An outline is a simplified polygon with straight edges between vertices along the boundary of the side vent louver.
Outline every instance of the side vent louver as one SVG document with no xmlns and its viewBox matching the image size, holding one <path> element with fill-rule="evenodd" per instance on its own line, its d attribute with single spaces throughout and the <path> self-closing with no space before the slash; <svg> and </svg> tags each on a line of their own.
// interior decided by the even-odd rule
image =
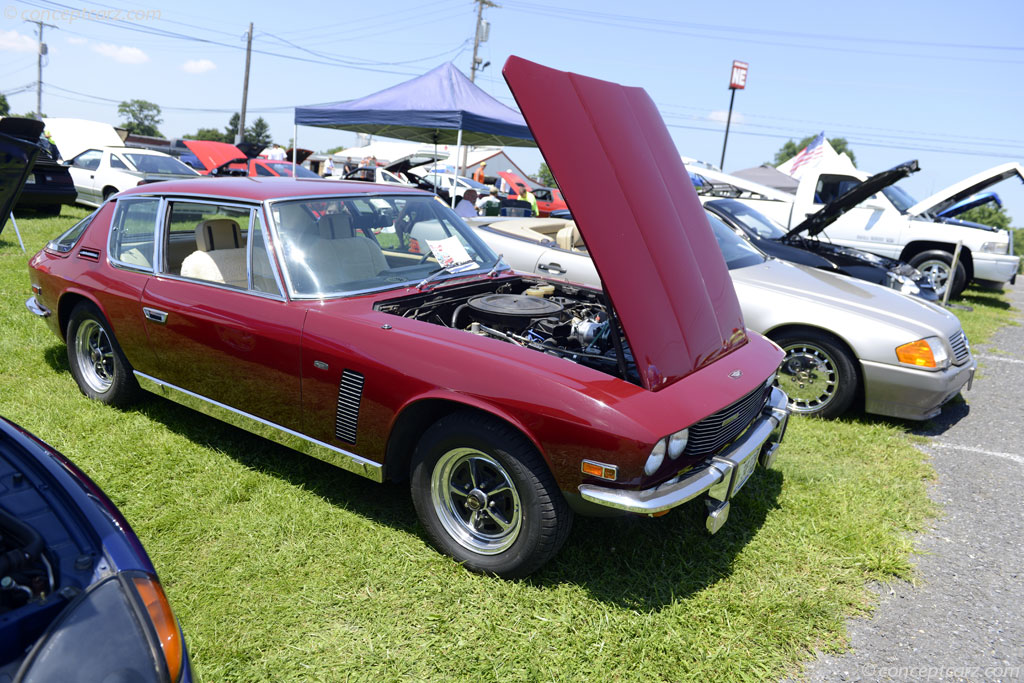
<svg viewBox="0 0 1024 683">
<path fill-rule="evenodd" d="M 78 256 L 81 258 L 92 261 L 98 261 L 99 257 L 99 251 L 94 249 L 82 247 L 79 251 Z"/>
<path fill-rule="evenodd" d="M 336 418 L 336 436 L 341 440 L 354 445 L 356 441 L 358 418 L 363 387 L 365 379 L 362 374 L 348 370 L 343 371 L 339 389 Z"/>
</svg>

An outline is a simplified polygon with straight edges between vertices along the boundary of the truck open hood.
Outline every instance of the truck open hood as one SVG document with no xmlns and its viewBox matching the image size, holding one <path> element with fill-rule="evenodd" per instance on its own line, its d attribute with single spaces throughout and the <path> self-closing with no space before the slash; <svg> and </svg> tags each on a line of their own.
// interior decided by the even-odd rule
<svg viewBox="0 0 1024 683">
<path fill-rule="evenodd" d="M 0 118 L 0 232 L 2 232 L 28 178 L 31 174 L 36 159 L 42 151 L 38 141 L 43 129 L 43 123 L 32 119 L 13 117 Z"/>
<path fill-rule="evenodd" d="M 746 343 L 745 329 L 737 297 L 722 256 L 695 191 L 658 109 L 644 90 L 551 69 L 513 56 L 504 64 L 504 76 L 570 208 L 626 334 L 644 386 L 650 390 L 659 390 Z"/>
<path fill-rule="evenodd" d="M 915 216 L 937 216 L 945 210 L 958 202 L 984 190 L 1002 181 L 1015 176 L 1024 181 L 1024 168 L 1018 162 L 1010 162 L 989 169 L 969 177 L 936 193 L 924 200 L 917 203 L 908 210 L 908 214 Z"/>
<path fill-rule="evenodd" d="M 790 230 L 786 236 L 796 235 L 806 230 L 808 236 L 815 236 L 848 211 L 883 189 L 919 170 L 919 166 L 917 160 L 912 160 L 871 176 L 827 204 Z"/>
<path fill-rule="evenodd" d="M 248 157 L 240 149 L 233 144 L 215 141 L 182 140 L 183 144 L 193 153 L 206 168 L 206 173 L 223 165 L 239 159 L 243 161 Z"/>
<path fill-rule="evenodd" d="M 972 209 L 993 202 L 999 207 L 1003 205 L 1002 201 L 998 194 L 994 192 L 987 191 L 977 193 L 959 201 L 944 209 L 936 214 L 941 217 L 954 217 Z"/>
</svg>

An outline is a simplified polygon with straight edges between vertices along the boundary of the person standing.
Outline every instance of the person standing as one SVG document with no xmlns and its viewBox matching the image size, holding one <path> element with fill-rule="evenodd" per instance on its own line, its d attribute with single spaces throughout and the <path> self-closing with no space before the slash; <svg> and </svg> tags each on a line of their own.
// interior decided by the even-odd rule
<svg viewBox="0 0 1024 683">
<path fill-rule="evenodd" d="M 539 215 L 539 209 L 536 197 L 534 195 L 528 186 L 519 183 L 518 189 L 519 189 L 518 198 L 529 203 L 531 207 L 532 215 L 536 217 Z"/>
<path fill-rule="evenodd" d="M 269 151 L 267 156 L 268 160 L 278 161 L 282 161 L 286 160 L 286 152 L 279 144 L 275 142 Z"/>
<path fill-rule="evenodd" d="M 472 179 L 478 183 L 485 184 L 485 172 L 486 162 L 481 162 L 477 169 L 473 174 Z"/>
<path fill-rule="evenodd" d="M 322 175 L 325 177 L 329 177 L 333 176 L 335 172 L 335 168 L 332 156 L 327 156 L 327 157 L 323 165 L 323 171 Z"/>
</svg>

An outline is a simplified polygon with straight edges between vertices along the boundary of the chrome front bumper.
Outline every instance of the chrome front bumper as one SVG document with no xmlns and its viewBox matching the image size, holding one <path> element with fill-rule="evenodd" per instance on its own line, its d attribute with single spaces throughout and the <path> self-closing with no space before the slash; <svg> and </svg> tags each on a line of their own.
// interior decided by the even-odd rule
<svg viewBox="0 0 1024 683">
<path fill-rule="evenodd" d="M 51 311 L 37 301 L 36 296 L 32 296 L 24 303 L 30 312 L 39 317 L 44 318 L 51 316 Z"/>
<path fill-rule="evenodd" d="M 622 490 L 587 484 L 580 485 L 579 492 L 585 500 L 611 508 L 639 514 L 656 514 L 681 505 L 704 493 L 708 494 L 709 515 L 707 521 L 708 531 L 715 533 L 727 519 L 730 499 L 744 484 L 758 462 L 765 468 L 770 468 L 774 462 L 776 450 L 785 432 L 789 415 L 787 395 L 775 386 L 761 414 L 742 435 L 721 453 L 712 457 L 708 464 L 650 489 L 638 490 Z"/>
</svg>

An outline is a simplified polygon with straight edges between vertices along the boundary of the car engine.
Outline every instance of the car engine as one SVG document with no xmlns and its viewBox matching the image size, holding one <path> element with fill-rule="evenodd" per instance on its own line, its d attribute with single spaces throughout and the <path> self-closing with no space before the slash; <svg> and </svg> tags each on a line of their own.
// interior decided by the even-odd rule
<svg viewBox="0 0 1024 683">
<path fill-rule="evenodd" d="M 0 615 L 23 606 L 32 600 L 53 591 L 53 574 L 52 569 L 45 555 L 45 546 L 42 538 L 35 529 L 0 509 Z"/>
<path fill-rule="evenodd" d="M 500 340 L 566 359 L 639 385 L 640 378 L 624 334 L 601 292 L 564 284 L 554 285 L 540 280 L 516 279 L 502 281 L 498 287 L 486 283 L 450 288 L 438 293 L 432 292 L 378 304 L 378 310 Z"/>
</svg>

